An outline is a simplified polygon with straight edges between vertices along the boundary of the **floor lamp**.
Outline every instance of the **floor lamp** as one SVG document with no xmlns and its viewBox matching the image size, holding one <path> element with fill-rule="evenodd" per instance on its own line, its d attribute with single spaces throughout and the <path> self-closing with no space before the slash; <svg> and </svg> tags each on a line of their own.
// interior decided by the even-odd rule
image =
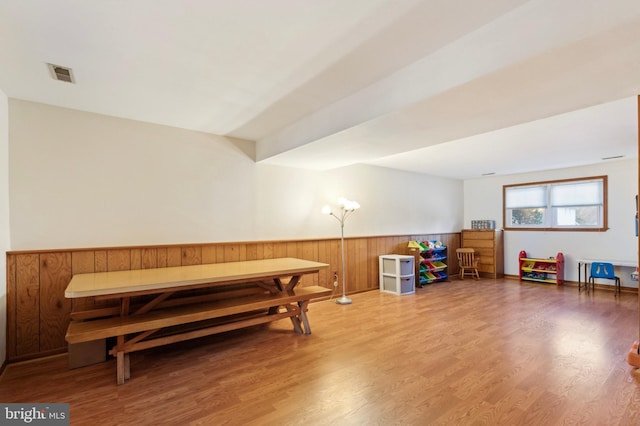
<svg viewBox="0 0 640 426">
<path fill-rule="evenodd" d="M 342 261 L 342 297 L 336 300 L 336 304 L 351 304 L 352 300 L 346 296 L 346 284 L 345 261 L 344 238 L 344 225 L 346 217 L 361 207 L 357 201 L 351 201 L 341 197 L 337 200 L 341 210 L 341 214 L 334 214 L 331 210 L 330 206 L 325 205 L 322 210 L 323 214 L 334 216 L 339 221 L 341 230 L 341 247 L 342 253 L 341 257 Z"/>
</svg>

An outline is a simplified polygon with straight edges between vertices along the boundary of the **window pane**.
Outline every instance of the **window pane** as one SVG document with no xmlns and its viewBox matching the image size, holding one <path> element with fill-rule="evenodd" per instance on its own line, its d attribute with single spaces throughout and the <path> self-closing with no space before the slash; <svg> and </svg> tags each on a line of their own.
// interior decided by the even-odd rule
<svg viewBox="0 0 640 426">
<path fill-rule="evenodd" d="M 527 187 L 514 187 L 506 189 L 505 200 L 506 208 L 540 207 L 544 207 L 547 205 L 546 194 L 546 186 L 531 186 Z"/>
<path fill-rule="evenodd" d="M 554 209 L 555 213 L 556 223 L 559 226 L 600 226 L 600 212 L 601 210 L 599 206 L 581 206 L 579 207 L 566 207 Z"/>
<path fill-rule="evenodd" d="M 544 224 L 545 218 L 545 209 L 539 208 L 524 208 L 520 209 L 511 209 L 511 225 L 527 226 L 540 226 Z"/>
<path fill-rule="evenodd" d="M 602 181 L 584 181 L 586 182 L 559 184 L 555 184 L 551 186 L 551 206 L 565 206 L 588 205 L 598 205 L 603 203 L 603 185 Z"/>
<path fill-rule="evenodd" d="M 568 180 L 561 180 L 509 185 L 503 185 L 503 199 L 504 225 L 505 229 L 517 229 L 537 231 L 543 230 L 580 231 L 607 230 L 607 202 L 605 198 L 607 193 L 607 176 L 594 176 Z"/>
<path fill-rule="evenodd" d="M 576 218 L 576 213 L 575 209 L 567 208 L 559 208 L 555 210 L 556 212 L 556 221 L 557 225 L 564 226 L 573 226 L 577 225 Z"/>
</svg>

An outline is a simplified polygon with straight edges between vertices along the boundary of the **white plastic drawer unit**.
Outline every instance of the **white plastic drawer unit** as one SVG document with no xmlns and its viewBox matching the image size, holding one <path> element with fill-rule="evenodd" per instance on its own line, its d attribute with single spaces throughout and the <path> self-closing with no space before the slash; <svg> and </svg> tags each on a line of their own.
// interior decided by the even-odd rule
<svg viewBox="0 0 640 426">
<path fill-rule="evenodd" d="M 406 255 L 380 255 L 379 260 L 380 291 L 399 295 L 415 293 L 415 276 L 414 257 Z"/>
</svg>

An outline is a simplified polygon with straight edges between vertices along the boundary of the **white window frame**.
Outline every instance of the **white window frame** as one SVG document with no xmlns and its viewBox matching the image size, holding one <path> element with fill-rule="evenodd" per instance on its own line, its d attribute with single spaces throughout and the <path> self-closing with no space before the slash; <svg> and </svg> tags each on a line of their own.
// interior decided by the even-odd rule
<svg viewBox="0 0 640 426">
<path fill-rule="evenodd" d="M 552 231 L 605 231 L 609 228 L 607 221 L 608 217 L 607 176 L 595 176 L 589 177 L 561 180 L 516 184 L 503 186 L 503 222 L 505 230 Z M 558 209 L 569 208 L 592 207 L 598 208 L 595 214 L 596 223 L 592 225 L 561 225 L 557 224 Z M 512 212 L 517 209 L 542 209 L 543 223 L 539 224 L 512 224 Z M 552 195 L 558 193 L 564 187 L 570 185 L 582 186 L 586 191 L 584 195 L 576 194 L 577 198 L 572 200 L 566 197 L 561 198 L 565 204 L 554 204 Z M 525 192 L 530 193 L 525 196 Z"/>
</svg>

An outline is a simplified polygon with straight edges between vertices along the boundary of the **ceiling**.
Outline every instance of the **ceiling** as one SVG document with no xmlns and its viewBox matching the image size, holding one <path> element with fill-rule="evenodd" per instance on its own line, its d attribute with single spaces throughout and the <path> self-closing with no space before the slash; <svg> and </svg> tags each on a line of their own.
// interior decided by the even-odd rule
<svg viewBox="0 0 640 426">
<path fill-rule="evenodd" d="M 256 160 L 261 163 L 323 170 L 355 164 L 368 164 L 459 179 L 474 178 L 493 173 L 498 175 L 601 163 L 606 157 L 638 158 L 637 96 L 640 92 L 640 3 L 636 0 L 489 0 L 223 0 L 20 0 L 0 0 L 0 88 L 8 97 L 256 141 Z M 72 67 L 75 85 L 53 80 L 46 63 Z"/>
</svg>

